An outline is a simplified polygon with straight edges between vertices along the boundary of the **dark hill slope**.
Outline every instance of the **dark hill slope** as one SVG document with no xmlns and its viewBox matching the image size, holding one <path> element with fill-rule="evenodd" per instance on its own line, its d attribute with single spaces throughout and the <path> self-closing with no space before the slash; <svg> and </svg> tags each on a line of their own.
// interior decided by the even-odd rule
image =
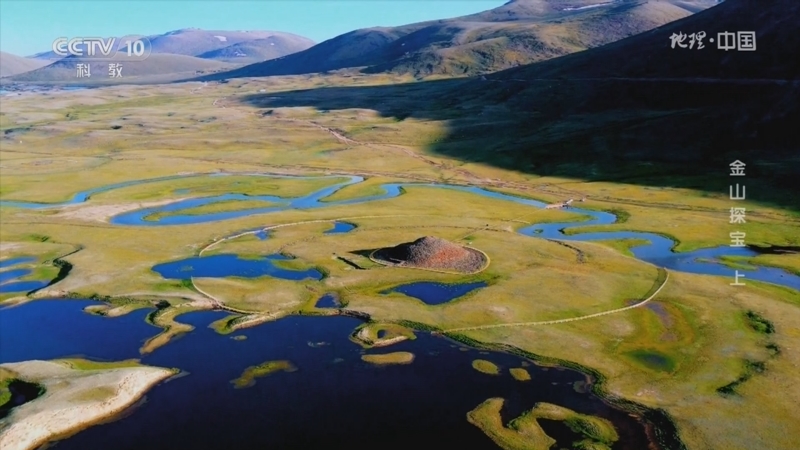
<svg viewBox="0 0 800 450">
<path fill-rule="evenodd" d="M 498 8 L 473 15 L 387 28 L 372 28 L 353 31 L 321 43 L 307 50 L 263 63 L 251 65 L 210 79 L 314 73 L 347 68 L 363 68 L 367 72 L 394 72 L 418 76 L 439 75 L 470 75 L 490 72 L 571 53 L 601 45 L 636 34 L 690 15 L 690 9 L 702 9 L 715 4 L 714 0 L 615 0 L 604 3 L 597 0 L 514 0 Z"/>
<path fill-rule="evenodd" d="M 800 3 L 790 0 L 775 0 L 767 3 L 750 0 L 728 0 L 718 6 L 647 33 L 594 49 L 477 78 L 423 82 L 391 86 L 322 89 L 287 93 L 269 100 L 255 96 L 250 100 L 259 106 L 316 106 L 323 109 L 370 108 L 400 119 L 409 117 L 446 121 L 449 136 L 430 145 L 431 152 L 530 173 L 587 179 L 694 188 L 725 196 L 728 190 L 727 165 L 738 158 L 748 164 L 748 191 L 757 199 L 800 208 L 795 181 L 800 174 L 800 87 L 798 76 L 800 45 L 795 24 L 800 23 Z M 676 31 L 687 33 L 703 30 L 711 37 L 722 31 L 753 30 L 757 32 L 757 52 L 722 51 L 708 41 L 702 50 L 670 49 L 669 38 Z"/>
<path fill-rule="evenodd" d="M 436 102 L 463 115 L 452 123 L 450 140 L 434 147 L 440 153 L 543 174 L 555 174 L 584 178 L 691 187 L 727 193 L 727 164 L 738 158 L 750 164 L 749 174 L 763 184 L 752 189 L 755 196 L 799 207 L 794 180 L 800 173 L 800 60 L 800 36 L 796 33 L 800 17 L 800 3 L 792 0 L 777 0 L 767 3 L 750 0 L 728 0 L 721 5 L 641 35 L 589 51 L 509 70 L 470 81 L 453 90 L 444 90 Z M 720 31 L 756 30 L 757 46 L 756 52 L 724 51 L 708 41 Z M 708 33 L 704 49 L 696 50 L 669 47 L 672 33 L 702 31 Z M 493 124 L 489 125 L 480 115 L 491 106 Z"/>
</svg>

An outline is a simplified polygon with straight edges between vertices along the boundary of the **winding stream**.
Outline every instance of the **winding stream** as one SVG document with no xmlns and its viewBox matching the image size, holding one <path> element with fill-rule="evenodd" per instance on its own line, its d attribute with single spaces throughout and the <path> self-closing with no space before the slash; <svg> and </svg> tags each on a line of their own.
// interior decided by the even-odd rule
<svg viewBox="0 0 800 450">
<path fill-rule="evenodd" d="M 324 188 L 307 195 L 294 198 L 237 194 L 228 194 L 182 200 L 165 205 L 139 209 L 118 215 L 111 219 L 111 224 L 129 226 L 162 226 L 196 224 L 237 218 L 257 214 L 264 214 L 291 209 L 311 209 L 342 205 L 366 203 L 398 197 L 404 188 L 452 189 L 498 200 L 507 201 L 536 208 L 545 208 L 545 203 L 476 187 L 423 183 L 389 183 L 382 185 L 383 194 L 338 201 L 325 201 L 325 199 L 344 187 L 364 182 L 362 177 L 333 175 L 325 178 L 347 178 L 347 180 Z M 754 257 L 759 253 L 749 248 L 724 246 L 679 253 L 672 250 L 676 244 L 674 240 L 659 234 L 645 232 L 623 231 L 565 234 L 564 230 L 595 225 L 609 225 L 618 221 L 614 214 L 571 207 L 570 211 L 591 217 L 588 221 L 535 224 L 516 230 L 521 234 L 534 237 L 572 241 L 586 241 L 632 239 L 644 240 L 649 242 L 630 248 L 636 258 L 672 270 L 706 275 L 727 276 L 733 281 L 734 270 L 717 261 L 722 256 Z M 311 179 L 316 177 L 249 173 L 245 174 L 218 173 L 209 175 L 180 175 L 119 183 L 80 192 L 67 202 L 51 204 L 0 200 L 0 206 L 34 209 L 61 207 L 86 202 L 94 194 L 135 185 L 190 177 L 205 176 L 249 175 L 277 178 Z M 744 281 L 752 279 L 780 285 L 800 290 L 800 277 L 782 269 L 762 266 L 752 266 L 740 272 L 744 275 Z M 185 215 L 175 214 L 179 211 L 227 200 L 260 200 L 278 203 L 274 206 L 225 212 Z"/>
<path fill-rule="evenodd" d="M 143 357 L 137 351 L 144 340 L 159 332 L 143 320 L 147 311 L 139 310 L 114 320 L 85 314 L 81 310 L 95 301 L 39 301 L 0 310 L 0 341 L 4 342 L 0 363 L 81 355 L 114 360 L 141 357 L 144 364 L 178 367 L 192 375 L 155 386 L 138 413 L 119 421 L 92 427 L 58 444 L 65 449 L 104 448 L 285 448 L 322 448 L 334 443 L 354 447 L 370 441 L 389 449 L 431 446 L 425 436 L 443 437 L 456 448 L 497 448 L 484 434 L 466 422 L 464 414 L 488 397 L 501 396 L 509 400 L 502 416 L 505 422 L 541 400 L 612 420 L 622 438 L 611 447 L 615 450 L 637 450 L 649 445 L 643 422 L 607 404 L 585 391 L 584 376 L 574 371 L 533 366 L 516 356 L 464 347 L 426 333 L 417 333 L 417 339 L 396 344 L 388 351 L 410 351 L 417 356 L 413 364 L 389 367 L 376 367 L 360 360 L 365 352 L 346 338 L 361 322 L 355 318 L 291 316 L 236 333 L 247 338 L 241 343 L 206 327 L 223 312 L 194 312 L 181 317 L 182 322 L 198 327 L 180 339 Z M 451 189 L 534 208 L 544 208 L 544 203 L 475 187 L 416 183 L 386 183 L 383 194 L 338 201 L 324 200 L 344 187 L 361 183 L 363 178 L 357 176 L 297 198 L 229 194 L 189 199 L 119 214 L 109 221 L 118 226 L 169 226 L 210 222 L 291 209 L 308 209 L 392 199 L 402 194 L 404 188 Z M 648 243 L 631 248 L 636 258 L 674 270 L 703 274 L 732 276 L 734 270 L 708 260 L 725 256 L 753 256 L 758 253 L 747 248 L 714 247 L 685 253 L 673 253 L 674 241 L 659 234 L 629 231 L 564 234 L 567 229 L 616 223 L 614 214 L 571 207 L 591 220 L 530 225 L 517 230 L 520 234 L 541 238 L 580 241 L 639 239 Z M 300 369 L 295 373 L 281 373 L 258 379 L 254 388 L 235 390 L 230 383 L 246 367 L 269 360 L 289 360 Z M 268 273 L 290 279 L 315 278 L 315 273 L 282 269 L 273 264 L 276 254 L 261 260 L 238 260 L 236 255 L 219 255 L 232 270 L 243 264 L 255 276 Z M 115 184 L 77 193 L 69 202 L 52 204 L 0 201 L 0 206 L 35 209 L 60 207 L 88 201 L 93 194 L 138 184 L 187 177 L 183 175 Z M 269 200 L 271 207 L 204 214 L 179 214 L 183 210 L 227 200 Z M 214 260 L 197 258 L 158 265 L 156 270 L 167 278 L 184 279 L 187 272 L 201 275 Z M 800 289 L 800 277 L 779 269 L 758 267 L 746 272 L 745 277 Z M 559 422 L 542 421 L 543 430 L 563 444 L 580 438 Z M 474 359 L 488 359 L 504 368 L 501 376 L 483 375 L 470 367 Z M 11 267 L 32 259 L 0 260 L 4 284 L 27 273 Z M 674 437 L 674 428 L 665 418 L 655 415 L 643 421 Z M 507 369 L 523 366 L 531 373 L 532 382 L 515 381 Z M 439 295 L 443 286 L 415 285 L 412 293 L 424 301 L 430 290 Z M 329 233 L 346 233 L 354 225 L 334 221 Z M 321 298 L 319 307 L 337 307 L 334 298 Z M 250 230 L 260 239 L 268 239 L 268 231 Z M 99 346 L 97 336 L 116 336 Z"/>
</svg>

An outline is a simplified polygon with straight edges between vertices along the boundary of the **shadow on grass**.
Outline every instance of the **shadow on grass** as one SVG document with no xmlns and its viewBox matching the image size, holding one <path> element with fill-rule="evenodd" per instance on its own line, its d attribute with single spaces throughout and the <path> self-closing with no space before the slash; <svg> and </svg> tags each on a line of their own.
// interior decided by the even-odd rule
<svg viewBox="0 0 800 450">
<path fill-rule="evenodd" d="M 710 195 L 728 198 L 731 182 L 746 185 L 747 199 L 800 212 L 800 201 L 794 181 L 800 173 L 800 126 L 800 84 L 792 82 L 708 82 L 685 80 L 657 81 L 642 79 L 534 79 L 526 81 L 504 80 L 497 77 L 429 81 L 381 86 L 330 87 L 245 96 L 242 101 L 256 108 L 313 107 L 319 110 L 370 109 L 399 122 L 408 118 L 441 121 L 447 129 L 446 137 L 430 141 L 428 151 L 445 156 L 543 176 L 558 176 L 580 180 L 628 183 L 647 186 L 686 188 L 706 191 Z M 746 177 L 731 178 L 728 165 L 737 159 L 747 163 Z"/>
</svg>

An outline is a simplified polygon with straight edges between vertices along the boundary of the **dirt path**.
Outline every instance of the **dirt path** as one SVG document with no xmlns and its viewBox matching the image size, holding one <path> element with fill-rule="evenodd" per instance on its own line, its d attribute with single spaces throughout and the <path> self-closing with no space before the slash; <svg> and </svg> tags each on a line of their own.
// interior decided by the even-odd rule
<svg viewBox="0 0 800 450">
<path fill-rule="evenodd" d="M 372 218 L 407 217 L 414 215 L 374 215 L 372 216 L 359 216 L 331 219 L 322 219 L 294 222 L 283 224 L 268 226 L 257 230 L 253 230 L 226 237 L 215 241 L 200 250 L 198 256 L 202 257 L 203 253 L 223 242 L 243 236 L 285 227 L 305 224 L 318 223 L 332 223 L 338 221 Z M 210 299 L 216 309 L 221 309 L 241 314 L 252 315 L 264 315 L 264 313 L 253 311 L 249 311 L 239 310 L 226 306 L 224 302 L 197 286 L 193 276 L 190 280 L 194 289 L 205 296 Z"/>
<path fill-rule="evenodd" d="M 497 324 L 468 327 L 454 328 L 441 331 L 439 334 L 443 334 L 455 332 L 491 329 L 496 328 L 502 328 L 526 326 L 545 325 L 551 325 L 579 321 L 622 312 L 643 306 L 652 300 L 666 285 L 669 278 L 669 273 L 664 269 L 658 269 L 663 271 L 666 275 L 664 280 L 660 287 L 649 297 L 633 305 L 612 310 L 571 318 L 546 321 L 523 322 L 515 323 Z"/>
</svg>

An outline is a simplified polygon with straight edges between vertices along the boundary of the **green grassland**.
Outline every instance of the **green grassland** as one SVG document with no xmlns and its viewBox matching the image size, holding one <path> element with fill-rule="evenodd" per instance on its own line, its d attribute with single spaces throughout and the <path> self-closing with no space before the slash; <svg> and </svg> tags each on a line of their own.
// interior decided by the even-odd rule
<svg viewBox="0 0 800 450">
<path fill-rule="evenodd" d="M 52 261 L 60 256 L 72 266 L 67 276 L 36 297 L 69 296 L 110 300 L 115 308 L 152 307 L 150 300 L 168 298 L 173 305 L 150 316 L 152 323 L 166 329 L 143 347 L 145 352 L 192 328 L 175 320 L 180 313 L 209 307 L 208 293 L 228 308 L 273 317 L 295 312 L 320 312 L 313 305 L 325 293 L 335 293 L 349 309 L 370 315 L 375 333 L 400 322 L 431 330 L 572 318 L 627 306 L 650 291 L 658 275 L 656 267 L 630 258 L 629 248 L 639 241 L 571 242 L 572 248 L 517 234 L 514 230 L 531 223 L 577 221 L 586 217 L 568 210 L 542 210 L 456 191 L 413 186 L 395 199 L 306 210 L 292 210 L 180 227 L 126 227 L 109 225 L 108 218 L 138 203 L 233 192 L 294 197 L 337 183 L 335 178 L 281 179 L 248 176 L 255 172 L 312 175 L 361 175 L 366 182 L 342 189 L 327 200 L 340 200 L 378 194 L 382 183 L 404 181 L 473 184 L 547 202 L 586 197 L 578 206 L 601 211 L 619 211 L 625 222 L 570 231 L 629 230 L 654 232 L 676 239 L 678 251 L 729 244 L 728 212 L 732 204 L 725 191 L 716 196 L 696 190 L 617 183 L 588 183 L 572 178 L 538 177 L 476 162 L 465 162 L 425 150 L 448 133 L 449 120 L 386 117 L 366 109 L 321 109 L 277 105 L 266 98 L 292 90 L 349 84 L 353 81 L 335 75 L 244 80 L 209 86 L 191 95 L 197 85 L 129 86 L 4 99 L 0 130 L 15 138 L 3 140 L 0 152 L 0 199 L 46 202 L 66 201 L 77 192 L 114 183 L 182 174 L 229 173 L 224 177 L 194 176 L 131 186 L 94 195 L 85 205 L 40 210 L 0 209 L 1 258 L 36 255 L 36 276 L 52 277 Z M 513 346 L 533 360 L 578 365 L 599 378 L 593 388 L 601 395 L 629 400 L 668 412 L 689 449 L 791 448 L 800 436 L 792 418 L 800 415 L 800 394 L 791 384 L 800 360 L 800 293 L 751 280 L 746 287 L 731 287 L 727 278 L 671 272 L 666 288 L 647 305 L 618 313 L 556 325 L 497 327 L 462 332 L 465 339 Z M 322 280 L 287 281 L 268 277 L 179 280 L 165 280 L 152 270 L 153 265 L 194 256 L 214 242 L 218 243 L 202 254 L 233 253 L 250 256 L 283 253 L 297 257 L 282 267 L 317 268 L 326 275 Z M 455 275 L 376 265 L 367 259 L 368 251 L 417 239 L 430 234 L 485 251 L 492 263 L 476 275 Z M 747 244 L 799 245 L 800 219 L 796 213 L 746 199 L 736 205 L 748 208 L 748 222 L 738 228 L 747 233 Z M 444 305 L 430 305 L 401 294 L 382 295 L 380 291 L 405 283 L 422 280 L 449 283 L 484 281 L 489 285 Z M 515 431 L 502 426 L 496 401 L 477 420 L 513 449 L 521 441 L 542 446 L 550 439 L 532 422 L 520 421 Z M 800 271 L 797 254 L 760 255 L 746 262 Z M 285 224 L 263 241 L 251 235 L 218 242 L 244 230 Z M 336 219 L 358 226 L 348 234 L 324 235 Z M 363 77 L 364 84 L 391 82 L 392 77 Z M 604 443 L 586 438 L 582 448 L 603 448 Z M 469 119 L 497 128 L 490 115 Z M 336 91 L 319 91 L 301 95 L 329 95 L 336 102 Z M 243 201 L 208 208 L 241 208 Z M 718 391 L 734 382 L 733 396 Z M 351 139 L 345 143 L 329 130 Z"/>
<path fill-rule="evenodd" d="M 510 368 L 509 371 L 513 378 L 519 381 L 527 381 L 531 380 L 530 373 L 524 368 Z"/>
<path fill-rule="evenodd" d="M 468 413 L 468 421 L 479 428 L 485 433 L 497 444 L 505 450 L 545 450 L 551 448 L 557 442 L 546 434 L 538 423 L 538 419 L 561 421 L 576 434 L 582 436 L 583 440 L 573 443 L 573 449 L 609 449 L 619 438 L 614 426 L 608 421 L 598 417 L 577 413 L 567 408 L 548 403 L 538 403 L 531 409 L 509 422 L 507 426 L 503 424 L 500 414 L 504 401 L 500 398 L 490 398 Z"/>
<path fill-rule="evenodd" d="M 391 352 L 393 353 L 379 354 L 370 354 L 362 355 L 361 359 L 366 362 L 376 365 L 409 364 L 413 362 L 414 354 L 409 352 Z"/>
<path fill-rule="evenodd" d="M 410 339 L 412 340 L 416 338 L 413 330 L 399 324 L 393 323 L 367 323 L 357 328 L 351 335 L 351 340 L 367 349 L 375 347 L 382 347 L 403 340 Z"/>
<path fill-rule="evenodd" d="M 138 360 L 134 359 L 128 360 L 107 362 L 95 361 L 77 358 L 69 358 L 65 359 L 59 359 L 54 361 L 65 365 L 71 369 L 78 370 L 102 370 L 118 368 L 135 367 L 142 367 Z"/>
<path fill-rule="evenodd" d="M 264 377 L 280 371 L 292 372 L 298 369 L 289 361 L 281 360 L 279 361 L 268 361 L 258 365 L 249 367 L 245 369 L 240 377 L 231 381 L 235 388 L 244 388 L 251 387 L 256 383 L 255 378 Z"/>
<path fill-rule="evenodd" d="M 248 195 L 273 195 L 288 198 L 304 195 L 345 180 L 344 178 L 330 177 L 313 177 L 309 179 L 279 178 L 234 175 L 213 177 L 198 175 L 189 177 L 142 184 L 99 193 L 94 195 L 92 199 L 105 202 L 139 200 L 158 200 L 179 197 L 202 197 L 232 193 Z M 175 193 L 176 189 L 188 191 Z"/>
<path fill-rule="evenodd" d="M 474 369 L 482 373 L 493 375 L 498 375 L 500 372 L 500 368 L 496 365 L 490 361 L 478 359 L 473 361 L 472 365 Z"/>
<path fill-rule="evenodd" d="M 0 407 L 1 407 L 11 400 L 12 396 L 11 392 L 9 389 L 9 384 L 18 379 L 19 375 L 12 371 L 8 369 L 4 368 L 0 368 Z"/>
</svg>

